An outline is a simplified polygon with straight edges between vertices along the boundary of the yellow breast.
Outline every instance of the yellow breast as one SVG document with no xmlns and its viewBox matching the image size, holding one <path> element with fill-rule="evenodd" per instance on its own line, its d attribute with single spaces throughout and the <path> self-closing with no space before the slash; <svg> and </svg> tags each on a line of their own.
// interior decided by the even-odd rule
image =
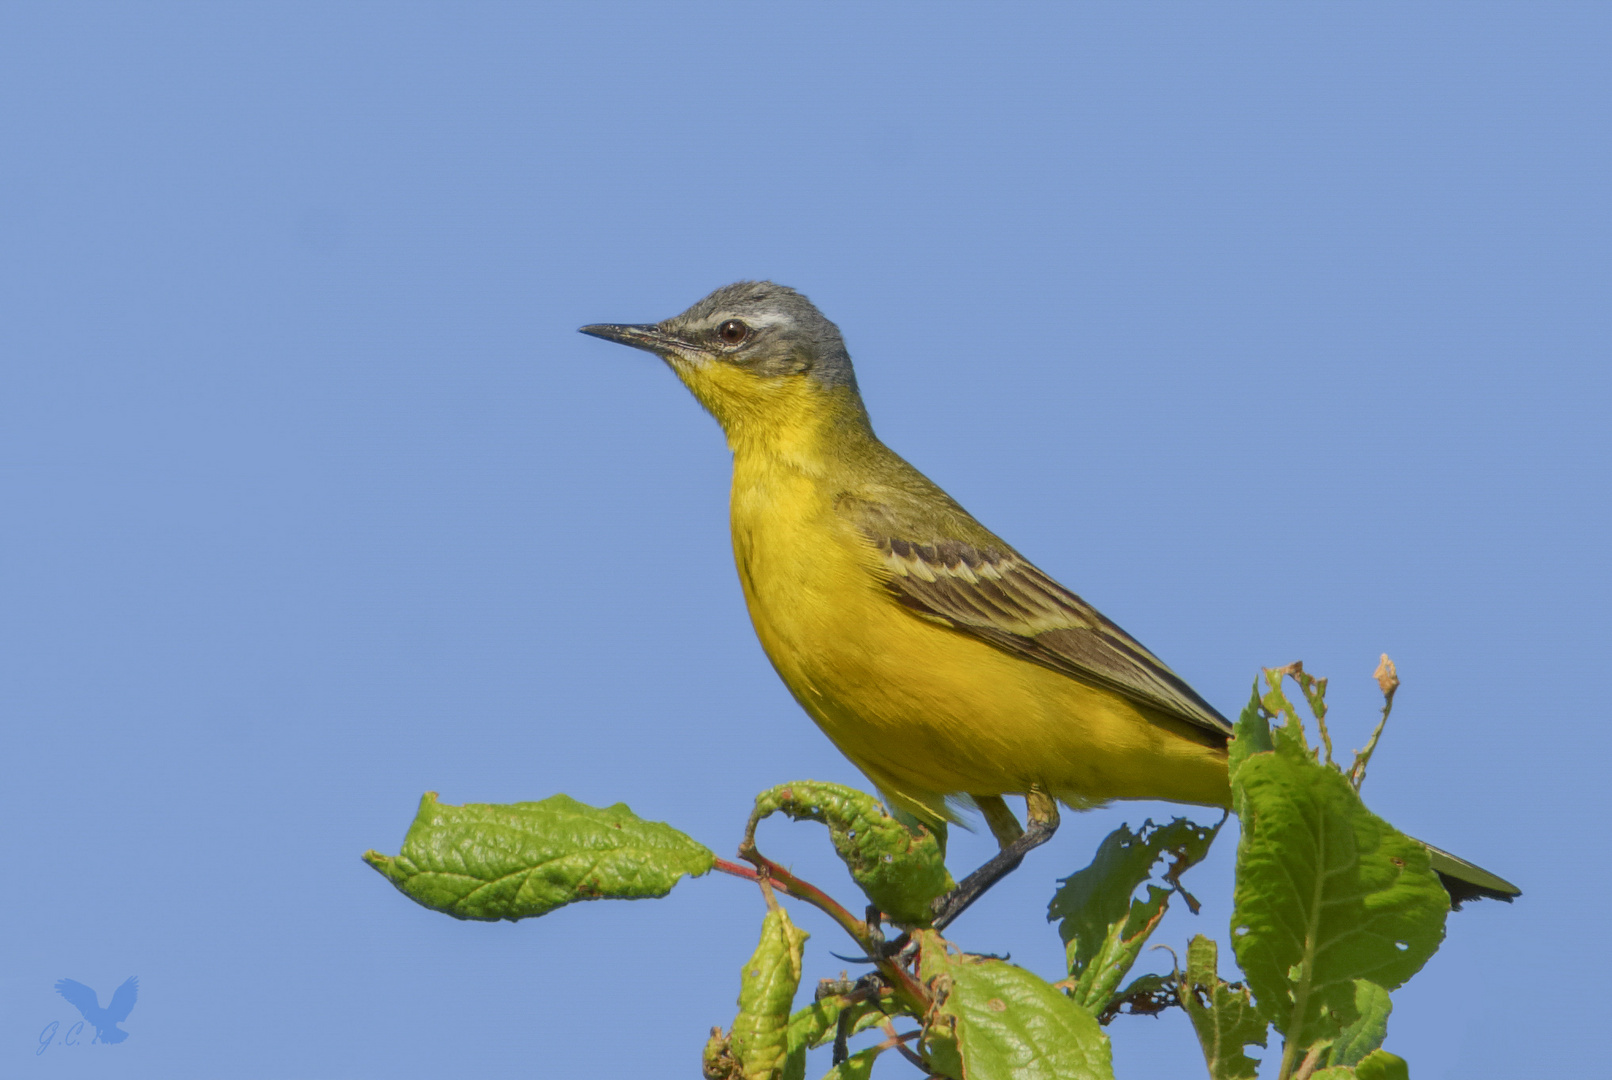
<svg viewBox="0 0 1612 1080">
<path fill-rule="evenodd" d="M 1024 793 L 1037 783 L 1076 807 L 1115 798 L 1153 798 L 1224 806 L 1228 795 L 1224 753 L 1180 736 L 1180 724 L 1150 714 L 1127 699 L 1002 652 L 977 639 L 923 618 L 900 605 L 882 586 L 883 556 L 833 508 L 838 486 L 832 478 L 772 453 L 736 446 L 731 512 L 735 555 L 748 608 L 762 646 L 791 692 L 835 744 L 894 801 L 922 817 L 946 817 L 945 795 Z"/>
</svg>

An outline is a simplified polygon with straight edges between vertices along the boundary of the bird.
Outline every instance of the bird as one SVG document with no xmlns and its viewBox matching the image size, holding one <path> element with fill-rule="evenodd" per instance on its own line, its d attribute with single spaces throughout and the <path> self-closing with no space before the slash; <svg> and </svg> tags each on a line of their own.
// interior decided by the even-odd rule
<svg viewBox="0 0 1612 1080">
<path fill-rule="evenodd" d="M 939 829 L 976 807 L 1002 849 L 994 866 L 998 877 L 1057 829 L 1059 804 L 1078 810 L 1132 798 L 1229 809 L 1228 720 L 1134 637 L 1016 551 L 875 435 L 841 331 L 799 291 L 767 281 L 741 281 L 716 290 L 680 314 L 653 324 L 592 323 L 579 332 L 652 353 L 664 361 L 722 428 L 733 457 L 730 522 L 736 566 L 748 612 L 763 650 L 797 702 L 897 813 Z M 1507 881 L 1429 845 L 1432 860 L 1455 904 L 1478 895 L 1508 900 L 1520 892 Z M 1028 828 L 1020 824 L 1003 799 L 1025 796 Z"/>
<path fill-rule="evenodd" d="M 100 1008 L 96 991 L 86 985 L 71 979 L 60 979 L 55 985 L 55 990 L 76 1008 L 87 1022 L 95 1028 L 97 1041 L 108 1044 L 119 1043 L 127 1039 L 129 1033 L 115 1026 L 127 1018 L 135 1005 L 138 991 L 138 977 L 131 976 L 114 991 L 107 1007 Z"/>
</svg>

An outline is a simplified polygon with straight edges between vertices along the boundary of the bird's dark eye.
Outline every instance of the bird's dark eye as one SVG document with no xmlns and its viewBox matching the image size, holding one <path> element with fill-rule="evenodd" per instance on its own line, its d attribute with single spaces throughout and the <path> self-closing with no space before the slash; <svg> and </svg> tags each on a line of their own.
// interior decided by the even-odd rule
<svg viewBox="0 0 1612 1080">
<path fill-rule="evenodd" d="M 717 336 L 723 342 L 730 345 L 736 345 L 744 341 L 748 336 L 750 332 L 748 325 L 738 319 L 730 319 L 721 324 L 717 329 Z"/>
</svg>

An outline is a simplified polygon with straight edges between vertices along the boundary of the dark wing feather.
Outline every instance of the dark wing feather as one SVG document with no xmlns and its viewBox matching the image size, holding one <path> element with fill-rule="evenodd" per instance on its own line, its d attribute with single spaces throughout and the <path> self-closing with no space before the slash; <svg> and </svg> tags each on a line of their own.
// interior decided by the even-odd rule
<svg viewBox="0 0 1612 1080">
<path fill-rule="evenodd" d="M 855 498 L 841 498 L 839 506 L 884 556 L 887 587 L 895 599 L 919 615 L 976 637 L 997 648 L 1089 684 L 1096 685 L 1222 736 L 1230 734 L 1231 724 L 1148 650 L 1091 606 L 989 534 L 947 499 L 949 532 L 977 532 L 975 539 L 939 538 L 916 523 L 918 514 L 902 514 L 897 506 Z"/>
</svg>

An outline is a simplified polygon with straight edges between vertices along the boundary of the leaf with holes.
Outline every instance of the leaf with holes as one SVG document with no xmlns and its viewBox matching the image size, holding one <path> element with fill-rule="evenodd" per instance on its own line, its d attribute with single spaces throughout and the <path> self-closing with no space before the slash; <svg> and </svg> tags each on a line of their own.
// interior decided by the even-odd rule
<svg viewBox="0 0 1612 1080">
<path fill-rule="evenodd" d="M 1247 1045 L 1266 1046 L 1268 1024 L 1256 1010 L 1246 987 L 1230 985 L 1218 976 L 1218 945 L 1211 939 L 1198 934 L 1189 942 L 1187 971 L 1180 976 L 1179 998 L 1192 1023 L 1201 1045 L 1212 1080 L 1254 1080 L 1258 1063 L 1243 1052 Z"/>
<path fill-rule="evenodd" d="M 1094 1015 L 1102 1014 L 1166 911 L 1172 888 L 1149 884 L 1145 899 L 1132 899 L 1137 889 L 1150 879 L 1159 861 L 1171 858 L 1170 874 L 1178 874 L 1203 858 L 1218 830 L 1178 817 L 1161 827 L 1148 820 L 1137 833 L 1124 824 L 1105 838 L 1091 864 L 1062 881 L 1049 906 L 1048 921 L 1057 921 L 1065 946 L 1070 979 L 1062 984 L 1072 999 Z"/>
<path fill-rule="evenodd" d="M 931 902 L 955 886 L 944 864 L 944 852 L 934 834 L 923 825 L 902 823 L 889 814 L 877 800 L 860 791 L 833 783 L 803 781 L 778 786 L 758 795 L 747 834 L 752 837 L 757 822 L 776 812 L 797 820 L 809 820 L 827 824 L 834 847 L 869 900 L 894 922 L 910 925 L 923 925 L 931 920 Z"/>
<path fill-rule="evenodd" d="M 1284 1065 L 1309 1046 L 1334 1038 L 1357 1018 L 1355 979 L 1368 979 L 1391 991 L 1418 971 L 1442 941 L 1448 896 L 1430 866 L 1427 850 L 1367 810 L 1340 769 L 1317 762 L 1280 690 L 1279 676 L 1262 700 L 1258 692 L 1237 723 L 1239 740 L 1249 728 L 1256 737 L 1272 715 L 1288 715 L 1290 722 L 1270 732 L 1269 750 L 1243 755 L 1232 774 L 1233 798 L 1242 829 L 1237 857 L 1233 945 L 1262 1014 L 1285 1036 Z"/>
<path fill-rule="evenodd" d="M 531 803 L 444 805 L 427 792 L 397 857 L 368 851 L 364 860 L 415 902 L 461 919 L 510 920 L 539 916 L 570 903 L 583 900 L 663 897 L 683 876 L 699 876 L 712 869 L 714 857 L 710 850 L 668 825 L 637 818 L 623 803 L 596 809 L 562 795 Z"/>
</svg>

